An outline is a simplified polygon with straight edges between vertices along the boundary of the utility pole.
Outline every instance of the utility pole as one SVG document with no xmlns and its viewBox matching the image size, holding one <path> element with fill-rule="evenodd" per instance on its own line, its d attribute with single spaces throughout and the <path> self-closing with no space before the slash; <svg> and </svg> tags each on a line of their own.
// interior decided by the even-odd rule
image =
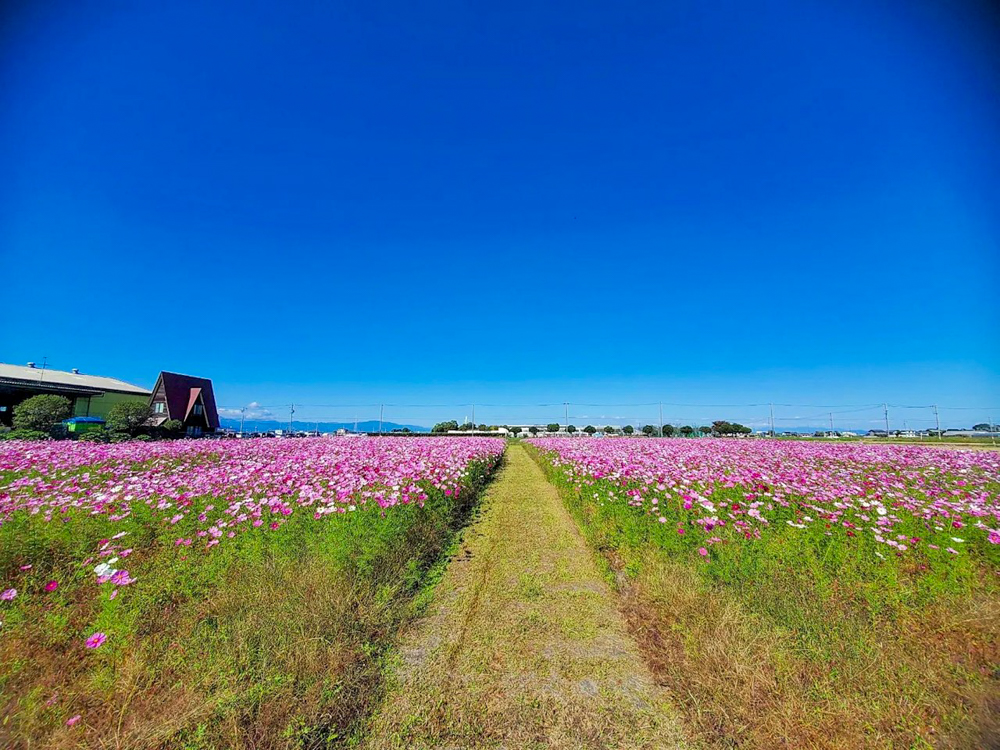
<svg viewBox="0 0 1000 750">
<path fill-rule="evenodd" d="M 769 403 L 770 425 L 771 435 L 772 439 L 775 435 L 774 421 L 773 408 L 773 403 Z"/>
<path fill-rule="evenodd" d="M 568 407 L 569 403 L 568 402 L 564 402 L 565 423 L 568 428 L 569 423 L 568 412 Z"/>
<path fill-rule="evenodd" d="M 938 408 L 936 404 L 933 407 L 935 418 L 936 424 L 936 428 L 938 440 L 941 440 L 941 432 Z"/>
<path fill-rule="evenodd" d="M 886 438 L 888 441 L 889 437 L 889 421 L 887 403 L 883 403 L 884 412 L 885 426 Z"/>
<path fill-rule="evenodd" d="M 379 432 L 379 435 L 381 435 L 383 431 L 383 424 L 384 404 L 380 404 Z"/>
<path fill-rule="evenodd" d="M 358 418 L 357 413 L 354 422 L 354 433 L 356 434 L 358 431 Z"/>
<path fill-rule="evenodd" d="M 294 408 L 294 404 L 290 405 L 289 429 L 290 435 L 293 431 L 293 416 L 295 412 Z"/>
<path fill-rule="evenodd" d="M 663 427 L 662 404 L 662 400 L 659 403 L 659 437 L 663 438 Z"/>
<path fill-rule="evenodd" d="M 475 414 L 475 407 L 474 403 L 471 405 L 472 409 L 472 431 L 473 435 L 474 435 L 476 431 Z"/>
<path fill-rule="evenodd" d="M 245 406 L 241 408 L 241 424 L 240 433 L 242 437 L 244 430 L 245 418 L 246 410 Z"/>
<path fill-rule="evenodd" d="M 829 415 L 830 426 L 831 438 L 834 431 L 833 414 L 831 411 Z"/>
<path fill-rule="evenodd" d="M 991 440 L 992 445 L 996 446 L 996 434 L 995 425 L 993 422 L 993 418 L 991 413 L 989 416 L 989 425 Z"/>
</svg>

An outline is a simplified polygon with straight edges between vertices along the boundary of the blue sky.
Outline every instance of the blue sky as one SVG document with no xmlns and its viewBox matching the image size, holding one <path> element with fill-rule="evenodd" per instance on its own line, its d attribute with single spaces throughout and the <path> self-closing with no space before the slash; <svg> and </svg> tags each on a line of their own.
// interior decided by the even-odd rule
<svg viewBox="0 0 1000 750">
<path fill-rule="evenodd" d="M 983 2 L 626 3 L 274 3 L 270 4 L 53 2 L 5 4 L 0 47 L 0 245 L 6 304 L 0 323 L 0 362 L 42 361 L 151 385 L 160 368 L 212 377 L 222 405 L 301 403 L 300 417 L 377 416 L 377 407 L 320 407 L 327 404 L 778 403 L 847 407 L 884 402 L 979 407 L 1000 407 L 1000 211 L 1000 23 Z M 761 407 L 667 407 L 667 418 L 760 420 Z M 562 407 L 479 407 L 477 422 L 559 417 Z M 573 420 L 652 419 L 658 407 L 573 407 Z M 385 418 L 422 423 L 467 415 L 461 406 L 389 408 Z M 824 412 L 795 406 L 778 412 L 790 420 Z"/>
</svg>

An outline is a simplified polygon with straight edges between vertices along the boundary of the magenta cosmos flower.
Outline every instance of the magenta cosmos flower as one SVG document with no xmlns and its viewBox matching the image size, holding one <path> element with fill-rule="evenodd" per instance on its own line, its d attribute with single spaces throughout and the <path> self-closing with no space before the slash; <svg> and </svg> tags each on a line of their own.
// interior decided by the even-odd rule
<svg viewBox="0 0 1000 750">
<path fill-rule="evenodd" d="M 54 580 L 49 580 L 44 587 L 46 592 L 50 592 L 56 590 L 59 586 L 58 581 Z"/>
<path fill-rule="evenodd" d="M 106 634 L 102 632 L 96 632 L 87 639 L 85 643 L 86 647 L 91 649 L 95 649 L 101 646 L 106 640 Z"/>
<path fill-rule="evenodd" d="M 6 601 L 10 601 L 14 599 L 17 595 L 17 589 L 11 588 L 0 593 L 0 600 Z"/>
<path fill-rule="evenodd" d="M 81 715 L 78 714 L 66 720 L 66 726 L 72 727 L 81 719 Z"/>
</svg>

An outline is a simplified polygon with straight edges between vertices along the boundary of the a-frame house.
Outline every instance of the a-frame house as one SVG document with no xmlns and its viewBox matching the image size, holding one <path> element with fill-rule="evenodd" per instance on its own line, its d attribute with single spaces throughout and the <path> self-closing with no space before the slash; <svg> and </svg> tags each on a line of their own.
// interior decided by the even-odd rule
<svg viewBox="0 0 1000 750">
<path fill-rule="evenodd" d="M 150 399 L 152 415 L 151 423 L 156 427 L 168 420 L 176 420 L 182 422 L 186 434 L 190 437 L 197 437 L 205 433 L 215 432 L 219 427 L 219 419 L 211 380 L 169 372 L 161 372 L 158 378 Z"/>
</svg>

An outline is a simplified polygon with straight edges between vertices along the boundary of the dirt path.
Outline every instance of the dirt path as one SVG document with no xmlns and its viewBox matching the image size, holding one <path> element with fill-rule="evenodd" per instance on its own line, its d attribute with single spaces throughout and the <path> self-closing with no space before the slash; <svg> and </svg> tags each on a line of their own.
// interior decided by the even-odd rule
<svg viewBox="0 0 1000 750">
<path fill-rule="evenodd" d="M 436 590 L 427 614 L 404 640 L 388 697 L 376 716 L 365 749 L 392 748 L 682 748 L 678 721 L 670 710 L 667 697 L 654 684 L 636 646 L 627 635 L 615 601 L 557 493 L 521 446 L 510 447 L 505 468 L 486 494 L 482 519 L 466 531 L 463 544 Z"/>
</svg>

